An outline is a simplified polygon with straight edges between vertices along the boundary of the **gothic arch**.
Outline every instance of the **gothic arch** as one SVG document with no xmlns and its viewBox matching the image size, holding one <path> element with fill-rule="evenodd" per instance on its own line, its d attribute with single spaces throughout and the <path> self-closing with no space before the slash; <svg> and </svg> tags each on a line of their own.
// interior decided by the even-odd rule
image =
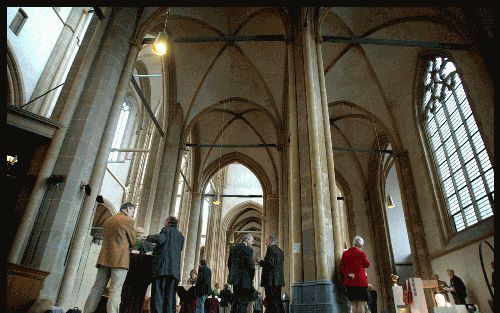
<svg viewBox="0 0 500 313">
<path fill-rule="evenodd" d="M 7 43 L 7 103 L 14 106 L 19 107 L 23 105 L 25 101 L 24 96 L 24 90 L 22 76 L 20 69 L 19 64 L 8 42 Z"/>
<path fill-rule="evenodd" d="M 257 162 L 250 157 L 240 152 L 232 152 L 222 156 L 214 161 L 204 169 L 200 182 L 199 186 L 201 186 L 200 190 L 204 190 L 205 187 L 208 183 L 212 176 L 216 174 L 219 169 L 224 167 L 232 163 L 239 163 L 245 166 L 256 176 L 260 183 L 262 187 L 264 196 L 272 193 L 273 189 L 273 185 L 265 171 L 258 162 Z"/>
</svg>

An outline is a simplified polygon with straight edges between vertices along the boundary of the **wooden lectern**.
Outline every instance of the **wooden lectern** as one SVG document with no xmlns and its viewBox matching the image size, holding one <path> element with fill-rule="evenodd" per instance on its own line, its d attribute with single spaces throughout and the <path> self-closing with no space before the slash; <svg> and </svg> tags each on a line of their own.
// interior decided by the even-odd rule
<svg viewBox="0 0 500 313">
<path fill-rule="evenodd" d="M 152 283 L 152 255 L 130 253 L 130 265 L 128 273 L 122 289 L 122 294 L 121 313 L 143 313 L 143 306 L 148 286 Z"/>
</svg>

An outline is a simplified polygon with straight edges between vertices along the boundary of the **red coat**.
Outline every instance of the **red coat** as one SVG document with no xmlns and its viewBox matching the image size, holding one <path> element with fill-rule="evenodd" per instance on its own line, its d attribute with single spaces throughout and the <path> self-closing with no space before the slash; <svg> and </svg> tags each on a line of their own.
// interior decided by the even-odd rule
<svg viewBox="0 0 500 313">
<path fill-rule="evenodd" d="M 351 286 L 368 287 L 367 276 L 365 269 L 369 267 L 369 262 L 366 257 L 365 253 L 356 247 L 352 247 L 347 250 L 343 252 L 340 264 L 340 270 L 343 275 L 343 282 L 344 286 Z M 347 274 L 351 273 L 355 274 L 354 279 L 349 278 Z"/>
</svg>

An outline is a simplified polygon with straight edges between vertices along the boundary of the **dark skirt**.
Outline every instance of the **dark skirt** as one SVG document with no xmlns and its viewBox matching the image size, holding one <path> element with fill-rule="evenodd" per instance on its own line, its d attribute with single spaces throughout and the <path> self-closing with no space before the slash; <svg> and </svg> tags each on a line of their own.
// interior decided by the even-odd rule
<svg viewBox="0 0 500 313">
<path fill-rule="evenodd" d="M 367 287 L 353 286 L 346 286 L 347 292 L 347 297 L 349 301 L 368 301 L 368 294 Z"/>
</svg>

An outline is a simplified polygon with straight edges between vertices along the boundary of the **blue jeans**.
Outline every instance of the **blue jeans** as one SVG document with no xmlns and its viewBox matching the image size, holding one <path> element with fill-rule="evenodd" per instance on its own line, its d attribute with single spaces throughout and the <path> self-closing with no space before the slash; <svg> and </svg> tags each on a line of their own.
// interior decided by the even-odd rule
<svg viewBox="0 0 500 313">
<path fill-rule="evenodd" d="M 204 304 L 208 296 L 209 295 L 202 295 L 197 298 L 196 313 L 203 313 L 205 312 L 204 308 Z"/>
</svg>

